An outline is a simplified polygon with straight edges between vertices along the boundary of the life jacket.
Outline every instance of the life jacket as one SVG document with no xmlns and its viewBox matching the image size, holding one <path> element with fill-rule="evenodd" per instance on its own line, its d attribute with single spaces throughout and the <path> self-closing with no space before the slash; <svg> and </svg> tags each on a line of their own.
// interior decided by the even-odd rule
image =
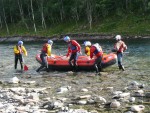
<svg viewBox="0 0 150 113">
<path fill-rule="evenodd" d="M 115 44 L 114 48 L 118 51 L 116 52 L 120 53 L 126 50 L 127 48 L 127 47 L 123 41 L 119 41 Z"/>
<path fill-rule="evenodd" d="M 77 49 L 77 47 L 76 46 L 72 44 L 72 39 L 68 45 L 72 51 Z"/>
<path fill-rule="evenodd" d="M 20 46 L 16 45 L 16 47 L 19 52 L 19 54 L 22 54 L 23 53 L 22 46 Z"/>
<path fill-rule="evenodd" d="M 87 46 L 85 48 L 85 54 L 88 56 L 90 56 L 90 48 L 91 47 Z"/>
<path fill-rule="evenodd" d="M 68 48 L 70 49 L 71 53 L 75 53 L 79 50 L 77 50 L 77 46 L 73 44 L 74 42 L 74 40 L 71 40 L 68 44 Z"/>
<path fill-rule="evenodd" d="M 43 46 L 42 50 L 41 51 L 45 53 L 47 53 L 47 49 L 48 43 L 45 43 Z"/>
<path fill-rule="evenodd" d="M 81 47 L 80 47 L 79 43 L 78 43 L 74 40 L 72 40 L 68 42 L 68 52 L 66 56 L 67 56 L 71 53 L 72 54 L 73 52 L 73 54 L 77 52 L 80 52 L 81 51 Z"/>
<path fill-rule="evenodd" d="M 96 48 L 95 49 L 94 53 L 95 55 L 99 53 L 100 52 L 102 52 L 101 46 L 100 48 L 99 45 L 96 44 L 92 45 Z"/>
<path fill-rule="evenodd" d="M 98 57 L 99 57 L 103 55 L 103 53 L 102 49 L 99 45 L 95 44 L 91 47 L 94 49 L 93 53 Z M 91 56 L 92 58 L 92 55 Z"/>
</svg>

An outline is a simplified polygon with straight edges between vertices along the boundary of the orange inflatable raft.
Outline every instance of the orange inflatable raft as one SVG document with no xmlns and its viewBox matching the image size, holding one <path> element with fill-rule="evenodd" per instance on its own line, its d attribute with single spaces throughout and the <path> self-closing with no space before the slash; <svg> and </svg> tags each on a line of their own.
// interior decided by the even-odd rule
<svg viewBox="0 0 150 113">
<path fill-rule="evenodd" d="M 56 55 L 52 54 L 51 57 L 47 57 L 49 69 L 52 70 L 61 70 L 65 71 L 67 70 L 71 70 L 71 67 L 69 65 L 68 60 L 69 62 L 69 57 Z M 94 66 L 93 65 L 96 57 L 92 57 L 94 58 L 92 59 L 88 56 L 79 56 L 77 62 L 78 66 L 78 70 L 85 70 L 89 71 L 94 70 Z M 103 55 L 102 62 L 102 68 L 104 68 L 112 65 L 116 63 L 117 56 L 115 55 L 117 54 L 111 53 L 109 54 Z M 41 64 L 40 54 L 37 54 L 36 56 L 36 60 Z"/>
</svg>

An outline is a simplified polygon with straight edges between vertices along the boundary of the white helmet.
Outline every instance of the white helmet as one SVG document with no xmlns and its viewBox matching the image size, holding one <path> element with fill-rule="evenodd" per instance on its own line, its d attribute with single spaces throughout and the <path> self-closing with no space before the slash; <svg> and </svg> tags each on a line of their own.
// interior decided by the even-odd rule
<svg viewBox="0 0 150 113">
<path fill-rule="evenodd" d="M 95 43 L 94 46 L 99 47 L 100 47 L 99 43 Z"/>
<path fill-rule="evenodd" d="M 115 39 L 117 40 L 121 40 L 121 35 L 116 35 Z"/>
<path fill-rule="evenodd" d="M 52 40 L 48 40 L 48 44 L 52 45 L 53 43 L 53 41 Z"/>
<path fill-rule="evenodd" d="M 89 41 L 85 41 L 84 44 L 86 46 L 91 46 L 91 42 Z"/>
</svg>

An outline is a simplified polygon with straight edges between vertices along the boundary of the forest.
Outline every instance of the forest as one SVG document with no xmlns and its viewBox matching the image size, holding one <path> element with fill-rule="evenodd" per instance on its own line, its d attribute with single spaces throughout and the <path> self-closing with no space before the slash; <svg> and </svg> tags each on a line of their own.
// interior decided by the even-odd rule
<svg viewBox="0 0 150 113">
<path fill-rule="evenodd" d="M 120 32 L 118 33 L 141 34 L 149 34 L 150 25 L 148 25 L 150 21 L 150 0 L 0 0 L 0 36 L 13 35 L 39 35 L 50 36 L 56 34 L 69 33 L 82 32 L 95 33 L 93 32 L 100 33 L 113 33 Z"/>
</svg>

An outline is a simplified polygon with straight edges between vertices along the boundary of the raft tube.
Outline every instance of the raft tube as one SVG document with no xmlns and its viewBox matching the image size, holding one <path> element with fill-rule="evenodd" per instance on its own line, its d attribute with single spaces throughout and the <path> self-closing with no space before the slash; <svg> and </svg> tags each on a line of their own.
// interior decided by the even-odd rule
<svg viewBox="0 0 150 113">
<path fill-rule="evenodd" d="M 50 70 L 58 70 L 67 71 L 72 70 L 68 62 L 69 61 L 69 57 L 56 55 L 54 54 L 52 54 L 51 57 L 47 57 L 48 65 Z M 78 70 L 81 70 L 90 71 L 94 70 L 94 65 L 93 67 L 96 57 L 93 57 L 92 59 L 88 56 L 79 56 L 77 62 L 78 66 Z M 116 54 L 112 53 L 108 53 L 110 54 L 103 55 L 102 62 L 102 68 L 105 68 L 110 66 L 116 63 L 117 58 Z M 36 60 L 41 64 L 42 62 L 40 58 L 40 54 L 37 54 L 36 56 Z"/>
</svg>

